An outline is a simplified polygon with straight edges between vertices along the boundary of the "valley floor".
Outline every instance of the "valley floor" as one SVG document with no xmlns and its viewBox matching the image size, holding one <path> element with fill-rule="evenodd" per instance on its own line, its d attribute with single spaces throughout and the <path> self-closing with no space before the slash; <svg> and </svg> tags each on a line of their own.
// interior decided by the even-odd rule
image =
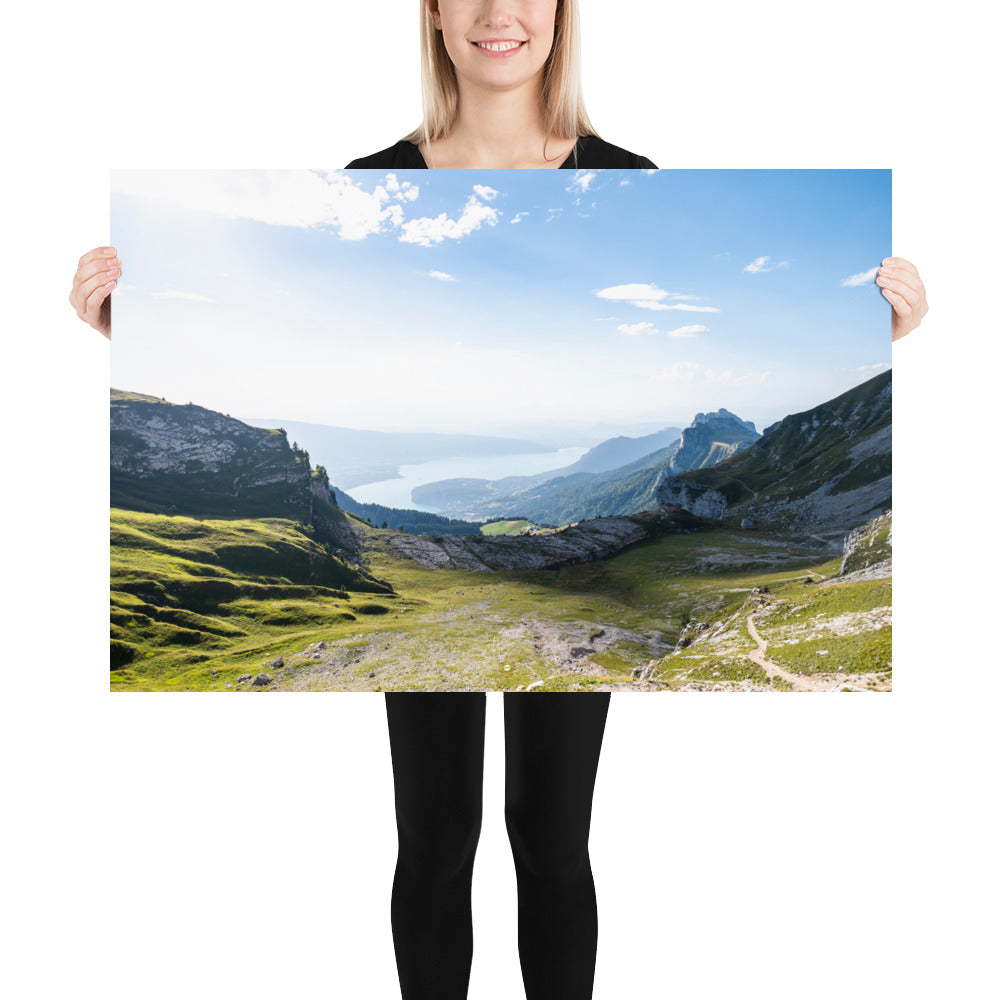
<svg viewBox="0 0 1000 1000">
<path fill-rule="evenodd" d="M 113 688 L 300 691 L 473 690 L 796 691 L 891 690 L 891 578 L 836 580 L 841 558 L 812 538 L 787 539 L 728 528 L 641 543 L 607 560 L 546 571 L 475 572 L 427 569 L 395 555 L 382 532 L 365 529 L 366 559 L 372 575 L 393 585 L 396 594 L 353 594 L 315 599 L 303 619 L 303 601 L 270 600 L 267 611 L 274 623 L 285 613 L 286 629 L 263 632 L 251 621 L 253 609 L 221 606 L 217 611 L 240 636 L 185 651 L 149 651 L 141 661 L 113 673 Z"/>
</svg>

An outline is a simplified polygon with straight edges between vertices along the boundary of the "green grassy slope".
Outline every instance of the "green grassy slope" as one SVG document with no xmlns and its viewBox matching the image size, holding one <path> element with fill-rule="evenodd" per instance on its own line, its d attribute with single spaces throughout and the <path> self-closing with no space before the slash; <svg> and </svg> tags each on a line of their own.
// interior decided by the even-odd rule
<svg viewBox="0 0 1000 1000">
<path fill-rule="evenodd" d="M 481 533 L 488 536 L 509 535 L 519 535 L 523 533 L 526 528 L 534 523 L 526 519 L 518 519 L 514 520 L 500 520 L 487 523 L 481 526 Z"/>
<path fill-rule="evenodd" d="M 393 586 L 394 594 L 359 593 L 330 584 L 294 582 L 288 575 L 308 545 L 275 523 L 273 536 L 243 532 L 233 545 L 260 545 L 274 551 L 274 576 L 249 579 L 233 568 L 207 561 L 204 536 L 151 530 L 148 524 L 125 521 L 121 534 L 145 533 L 141 550 L 156 557 L 155 568 L 136 573 L 128 562 L 129 544 L 119 545 L 112 605 L 116 637 L 136 647 L 134 659 L 112 674 L 116 689 L 222 690 L 249 686 L 236 679 L 266 669 L 278 690 L 390 690 L 397 689 L 584 690 L 608 687 L 669 690 L 694 686 L 747 686 L 779 691 L 787 685 L 768 677 L 745 656 L 754 644 L 738 627 L 753 588 L 768 587 L 782 613 L 793 617 L 801 595 L 831 602 L 803 579 L 840 564 L 775 537 L 750 536 L 720 529 L 692 535 L 673 535 L 637 545 L 608 560 L 547 571 L 488 573 L 430 570 L 395 556 L 376 530 L 365 529 L 370 571 Z M 803 646 L 762 616 L 759 628 L 773 631 L 774 655 L 802 674 L 844 669 L 860 662 L 854 649 L 841 653 L 833 638 L 812 659 L 798 660 L 783 647 Z M 839 600 L 855 614 L 854 625 L 886 599 L 879 589 L 842 585 Z M 698 625 L 732 634 L 712 645 L 701 638 L 672 654 L 669 649 Z M 651 681 L 633 681 L 632 671 L 656 663 Z M 276 668 L 262 666 L 279 655 L 284 663 Z"/>
<path fill-rule="evenodd" d="M 363 594 L 365 603 L 375 594 L 391 596 L 391 588 L 327 551 L 315 538 L 315 529 L 290 520 L 273 518 L 214 520 L 111 509 L 111 661 L 113 686 L 144 686 L 155 676 L 154 686 L 199 688 L 202 672 L 190 668 L 221 656 L 227 662 L 249 668 L 293 627 L 308 630 L 329 615 L 351 614 L 352 592 Z"/>
</svg>

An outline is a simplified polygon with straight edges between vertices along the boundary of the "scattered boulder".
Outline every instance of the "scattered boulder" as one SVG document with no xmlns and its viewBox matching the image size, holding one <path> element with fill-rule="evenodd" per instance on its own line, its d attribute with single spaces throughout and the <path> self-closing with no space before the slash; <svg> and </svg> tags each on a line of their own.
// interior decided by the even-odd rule
<svg viewBox="0 0 1000 1000">
<path fill-rule="evenodd" d="M 657 660 L 649 660 L 645 667 L 635 667 L 632 671 L 632 676 L 633 680 L 645 680 L 650 677 L 657 664 Z"/>
</svg>

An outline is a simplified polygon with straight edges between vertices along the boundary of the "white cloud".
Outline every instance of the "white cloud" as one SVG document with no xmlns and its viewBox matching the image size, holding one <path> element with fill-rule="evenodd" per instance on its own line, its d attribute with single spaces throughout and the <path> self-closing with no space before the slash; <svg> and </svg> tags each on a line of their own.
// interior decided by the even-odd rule
<svg viewBox="0 0 1000 1000">
<path fill-rule="evenodd" d="M 566 189 L 570 193 L 581 194 L 588 191 L 592 182 L 596 179 L 597 175 L 594 171 L 578 170 L 575 174 L 572 180 Z"/>
<path fill-rule="evenodd" d="M 629 324 L 624 322 L 617 327 L 620 333 L 630 336 L 645 334 L 656 334 L 660 332 L 653 322 L 646 321 Z M 690 338 L 707 331 L 709 327 L 699 324 L 694 324 L 680 327 L 666 332 L 667 337 Z"/>
<path fill-rule="evenodd" d="M 419 194 L 419 187 L 413 184 L 409 181 L 404 181 L 400 184 L 396 175 L 389 173 L 385 179 L 385 188 L 390 195 L 397 201 L 415 201 Z"/>
<path fill-rule="evenodd" d="M 858 373 L 869 376 L 873 376 L 884 371 L 891 369 L 891 364 L 886 362 L 869 365 L 860 366 L 855 369 Z"/>
<path fill-rule="evenodd" d="M 717 307 L 705 306 L 696 306 L 683 302 L 661 303 L 663 302 L 637 300 L 631 303 L 640 308 L 662 311 L 667 310 L 672 310 L 688 312 L 695 312 L 716 313 L 720 311 Z"/>
<path fill-rule="evenodd" d="M 530 214 L 528 211 L 523 211 L 517 213 L 514 218 L 510 220 L 510 224 L 518 224 L 522 219 Z"/>
<path fill-rule="evenodd" d="M 156 291 L 151 293 L 152 297 L 158 299 L 175 299 L 204 302 L 213 302 L 213 299 L 200 293 L 188 292 L 176 290 L 166 290 L 162 291 Z"/>
<path fill-rule="evenodd" d="M 403 216 L 399 200 L 414 201 L 419 189 L 390 175 L 372 191 L 365 190 L 358 181 L 344 173 L 335 171 L 274 170 L 196 170 L 174 171 L 112 170 L 112 193 L 168 208 L 177 207 L 227 218 L 249 219 L 273 225 L 334 230 L 342 240 L 358 240 L 401 224 Z"/>
<path fill-rule="evenodd" d="M 667 297 L 670 293 L 659 288 L 654 284 L 633 283 L 613 286 L 593 292 L 600 298 L 618 301 L 649 300 L 658 300 Z"/>
<path fill-rule="evenodd" d="M 659 171 L 656 169 L 642 169 L 642 173 L 647 176 L 656 174 Z"/>
<path fill-rule="evenodd" d="M 382 217 L 385 221 L 388 221 L 391 226 L 398 228 L 404 222 L 405 216 L 403 209 L 400 204 L 390 204 L 385 210 Z"/>
<path fill-rule="evenodd" d="M 618 331 L 624 335 L 631 336 L 646 334 L 654 334 L 659 332 L 653 323 L 649 322 L 640 322 L 632 324 L 622 324 L 617 327 Z"/>
<path fill-rule="evenodd" d="M 594 171 L 578 170 L 570 183 L 566 188 L 566 191 L 575 196 L 572 204 L 576 207 L 581 206 L 582 195 L 590 189 L 591 185 L 598 175 Z M 591 202 L 591 207 L 595 207 L 596 203 Z"/>
<path fill-rule="evenodd" d="M 427 271 L 427 276 L 441 281 L 450 282 L 456 281 L 455 277 L 447 273 L 436 270 Z"/>
<path fill-rule="evenodd" d="M 789 263 L 787 260 L 769 264 L 770 257 L 766 256 L 762 256 L 757 258 L 743 268 L 744 272 L 751 273 L 766 273 L 778 269 L 789 268 Z"/>
<path fill-rule="evenodd" d="M 548 208 L 549 214 L 545 221 L 548 222 L 554 221 L 560 217 L 562 213 L 562 208 Z"/>
<path fill-rule="evenodd" d="M 841 280 L 840 284 L 844 287 L 854 287 L 867 285 L 873 282 L 880 268 L 876 266 L 868 270 L 855 274 Z"/>
<path fill-rule="evenodd" d="M 687 299 L 693 296 L 675 295 L 660 288 L 654 284 L 642 283 L 632 283 L 614 286 L 594 291 L 594 295 L 607 300 L 628 302 L 632 305 L 643 309 L 659 311 L 674 310 L 692 312 L 719 312 L 718 308 L 709 306 L 695 306 L 679 301 L 663 302 L 664 298 L 677 299 Z"/>
<path fill-rule="evenodd" d="M 737 386 L 741 385 L 762 384 L 770 375 L 770 371 L 737 373 L 732 369 L 718 371 L 704 366 L 698 363 L 689 361 L 675 363 L 662 369 L 657 375 L 652 376 L 653 381 L 677 384 L 690 384 L 695 383 Z"/>
<path fill-rule="evenodd" d="M 619 181 L 619 186 L 629 186 L 631 182 L 627 179 L 623 179 Z"/>
<path fill-rule="evenodd" d="M 495 209 L 480 202 L 475 195 L 470 195 L 459 218 L 453 219 L 443 212 L 435 218 L 425 217 L 407 221 L 402 226 L 402 232 L 398 239 L 402 242 L 430 247 L 440 243 L 446 239 L 460 239 L 484 225 L 495 226 L 499 220 L 500 215 Z"/>
<path fill-rule="evenodd" d="M 474 192 L 485 201 L 492 201 L 498 196 L 499 192 L 496 190 L 487 186 L 478 184 L 473 187 Z"/>
</svg>

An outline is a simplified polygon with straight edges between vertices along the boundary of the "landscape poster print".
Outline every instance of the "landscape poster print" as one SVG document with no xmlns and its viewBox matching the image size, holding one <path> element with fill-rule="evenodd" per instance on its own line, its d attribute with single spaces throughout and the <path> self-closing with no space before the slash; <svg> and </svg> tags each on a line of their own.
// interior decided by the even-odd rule
<svg viewBox="0 0 1000 1000">
<path fill-rule="evenodd" d="M 124 267 L 114 301 L 111 407 L 111 685 L 113 690 L 318 691 L 891 691 L 891 312 L 873 277 L 891 248 L 890 171 L 553 171 L 117 171 L 112 174 L 112 237 Z"/>
</svg>

